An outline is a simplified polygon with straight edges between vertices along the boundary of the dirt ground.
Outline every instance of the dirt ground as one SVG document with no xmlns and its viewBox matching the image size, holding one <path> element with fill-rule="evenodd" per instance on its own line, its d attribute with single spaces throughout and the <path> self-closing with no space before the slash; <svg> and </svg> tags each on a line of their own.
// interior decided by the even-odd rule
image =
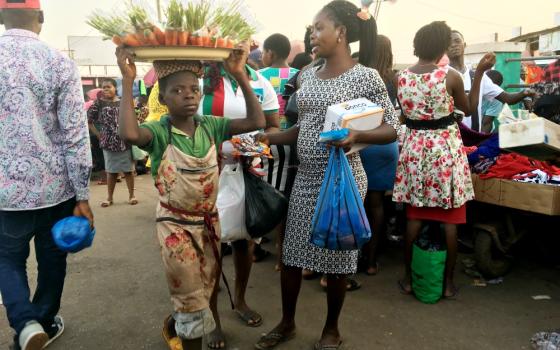
<svg viewBox="0 0 560 350">
<path fill-rule="evenodd" d="M 434 305 L 426 305 L 399 293 L 396 282 L 402 270 L 400 249 L 390 248 L 380 258 L 381 272 L 375 277 L 357 276 L 363 285 L 362 289 L 348 294 L 341 321 L 341 330 L 344 337 L 344 349 L 530 349 L 529 341 L 534 332 L 560 328 L 560 271 L 526 259 L 517 262 L 512 272 L 505 277 L 503 284 L 485 287 L 474 287 L 470 278 L 460 271 L 462 267 L 458 264 L 457 283 L 461 289 L 457 300 L 442 301 Z M 163 318 L 172 311 L 154 232 L 155 193 L 149 176 L 140 176 L 136 185 L 140 205 L 133 207 L 126 205 L 126 191 L 124 183 L 117 185 L 114 207 L 99 209 L 99 203 L 105 196 L 106 187 L 93 185 L 91 203 L 95 210 L 97 233 L 93 248 L 69 257 L 68 272 L 61 312 L 66 322 L 66 332 L 50 348 L 54 350 L 71 349 L 143 349 L 166 350 L 160 334 Z M 231 310 L 225 289 L 220 296 L 220 306 L 229 349 L 251 349 L 262 333 L 271 329 L 281 319 L 279 274 L 274 271 L 274 257 L 254 266 L 247 297 L 250 305 L 263 314 L 264 324 L 259 328 L 244 327 Z M 304 281 L 299 301 L 297 319 L 298 333 L 296 338 L 278 349 L 310 349 L 318 338 L 326 315 L 326 298 L 317 281 Z M 6 349 L 11 341 L 12 333 L 3 310 L 0 319 L 0 349 Z M 231 256 L 224 259 L 224 268 L 231 282 L 234 278 Z M 32 255 L 29 265 L 29 276 L 33 288 L 36 277 L 36 264 Z M 536 295 L 549 295 L 551 300 L 536 301 L 531 298 Z M 274 243 L 267 243 L 265 249 L 274 250 Z"/>
</svg>

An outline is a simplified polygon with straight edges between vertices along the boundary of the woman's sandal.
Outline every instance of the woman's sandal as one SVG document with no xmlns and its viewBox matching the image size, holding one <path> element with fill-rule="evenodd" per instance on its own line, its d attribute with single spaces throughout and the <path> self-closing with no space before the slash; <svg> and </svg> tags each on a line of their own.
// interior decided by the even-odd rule
<svg viewBox="0 0 560 350">
<path fill-rule="evenodd" d="M 366 267 L 365 274 L 369 276 L 374 276 L 378 274 L 379 270 L 379 263 L 377 262 L 376 261 L 375 266 L 370 266 Z M 370 268 L 374 268 L 375 270 L 375 272 L 370 272 Z"/>
<path fill-rule="evenodd" d="M 320 341 L 316 343 L 314 347 L 314 350 L 338 350 L 342 344 L 342 341 L 339 341 L 339 343 L 334 345 L 323 345 Z"/>
<path fill-rule="evenodd" d="M 101 207 L 104 208 L 105 208 L 109 207 L 113 205 L 113 201 L 111 201 L 105 200 L 107 201 L 102 201 L 101 203 Z"/>
<path fill-rule="evenodd" d="M 411 290 L 407 290 L 405 282 L 402 280 L 398 280 L 398 285 L 400 293 L 404 295 L 412 295 L 413 293 L 413 291 Z"/>
<path fill-rule="evenodd" d="M 162 336 L 167 345 L 170 350 L 183 350 L 182 341 L 177 335 L 174 328 L 174 324 L 175 322 L 171 315 L 170 315 L 164 320 L 164 324 L 162 332 Z"/>
<path fill-rule="evenodd" d="M 276 332 L 271 332 L 261 337 L 257 344 L 255 344 L 255 349 L 260 350 L 266 350 L 275 348 L 277 346 L 294 338 L 296 334 L 295 331 L 288 334 L 284 334 Z"/>
<path fill-rule="evenodd" d="M 347 286 L 346 291 L 349 292 L 355 291 L 361 288 L 361 284 L 359 282 L 352 278 L 347 278 Z M 324 291 L 326 292 L 327 290 L 327 283 L 323 284 L 323 279 L 321 279 L 320 284 Z"/>
<path fill-rule="evenodd" d="M 235 311 L 238 316 L 247 326 L 252 327 L 258 327 L 262 325 L 263 321 L 262 316 L 254 311 L 250 310 L 243 312 L 236 310 Z"/>
<path fill-rule="evenodd" d="M 129 199 L 128 204 L 131 205 L 136 205 L 138 204 L 138 200 L 134 197 L 133 197 Z"/>
</svg>

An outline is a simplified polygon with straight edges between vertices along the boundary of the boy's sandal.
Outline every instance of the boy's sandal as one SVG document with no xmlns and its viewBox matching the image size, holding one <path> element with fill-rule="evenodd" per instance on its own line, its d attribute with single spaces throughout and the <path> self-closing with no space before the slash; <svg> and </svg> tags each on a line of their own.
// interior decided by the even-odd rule
<svg viewBox="0 0 560 350">
<path fill-rule="evenodd" d="M 101 207 L 104 208 L 106 208 L 113 205 L 113 201 L 111 201 L 105 200 L 107 201 L 102 201 L 101 203 Z"/>
<path fill-rule="evenodd" d="M 314 347 L 314 350 L 338 350 L 342 344 L 342 341 L 339 341 L 339 343 L 334 345 L 323 345 L 320 341 L 316 343 Z"/>
<path fill-rule="evenodd" d="M 257 344 L 255 344 L 255 349 L 260 350 L 266 350 L 274 348 L 280 344 L 288 341 L 294 338 L 296 334 L 295 331 L 288 334 L 284 334 L 276 332 L 271 332 L 261 337 Z"/>
<path fill-rule="evenodd" d="M 168 346 L 169 350 L 183 350 L 182 342 L 180 338 L 176 334 L 174 328 L 174 321 L 171 315 L 170 315 L 164 320 L 164 324 L 162 332 L 162 336 L 164 340 Z"/>
<path fill-rule="evenodd" d="M 134 197 L 133 197 L 129 199 L 128 204 L 131 205 L 136 205 L 138 204 L 138 200 Z"/>
</svg>

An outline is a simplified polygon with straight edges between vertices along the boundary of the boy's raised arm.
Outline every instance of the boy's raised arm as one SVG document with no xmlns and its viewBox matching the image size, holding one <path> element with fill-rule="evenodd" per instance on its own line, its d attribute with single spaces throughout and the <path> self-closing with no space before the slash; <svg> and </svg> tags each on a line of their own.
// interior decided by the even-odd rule
<svg viewBox="0 0 560 350">
<path fill-rule="evenodd" d="M 122 94 L 119 117 L 119 134 L 127 143 L 141 147 L 149 144 L 153 137 L 152 133 L 147 129 L 139 127 L 135 112 L 133 106 L 133 86 L 136 75 L 136 68 L 132 54 L 127 50 L 119 46 L 116 51 L 117 61 L 123 77 L 122 86 Z"/>
</svg>

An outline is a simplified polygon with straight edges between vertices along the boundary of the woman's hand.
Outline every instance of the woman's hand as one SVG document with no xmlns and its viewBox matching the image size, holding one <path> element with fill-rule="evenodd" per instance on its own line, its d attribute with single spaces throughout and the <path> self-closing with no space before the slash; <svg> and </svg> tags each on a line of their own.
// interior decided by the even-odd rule
<svg viewBox="0 0 560 350">
<path fill-rule="evenodd" d="M 348 137 L 341 141 L 328 143 L 328 145 L 333 146 L 338 148 L 342 148 L 345 152 L 349 152 L 354 145 L 356 144 L 357 140 L 357 132 L 349 129 L 349 133 Z"/>
<path fill-rule="evenodd" d="M 484 56 L 480 61 L 475 71 L 484 72 L 492 68 L 496 63 L 496 57 L 494 53 L 488 53 L 484 55 Z"/>
<path fill-rule="evenodd" d="M 247 77 L 247 74 L 245 66 L 248 57 L 248 53 L 244 50 L 239 49 L 235 49 L 225 61 L 224 66 L 225 70 L 233 76 L 236 80 L 240 80 Z"/>
<path fill-rule="evenodd" d="M 134 62 L 134 58 L 133 53 L 120 45 L 116 50 L 117 63 L 120 69 L 123 79 L 135 80 L 137 73 L 136 66 Z"/>
</svg>

